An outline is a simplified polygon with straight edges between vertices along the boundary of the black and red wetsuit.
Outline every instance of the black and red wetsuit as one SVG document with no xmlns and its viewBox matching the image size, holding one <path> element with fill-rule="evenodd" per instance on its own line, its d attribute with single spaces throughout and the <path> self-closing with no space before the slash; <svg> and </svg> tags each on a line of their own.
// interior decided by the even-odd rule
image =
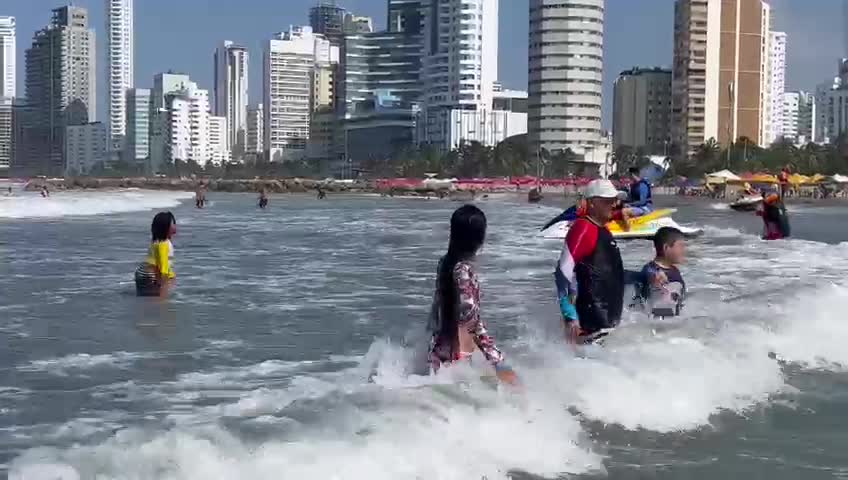
<svg viewBox="0 0 848 480">
<path fill-rule="evenodd" d="M 561 312 L 566 322 L 578 321 L 584 334 L 591 334 L 603 329 L 614 328 L 620 321 L 623 309 L 625 274 L 619 249 L 615 240 L 607 228 L 599 225 L 586 217 L 581 217 L 574 222 L 567 234 L 564 247 L 555 274 Z"/>
</svg>

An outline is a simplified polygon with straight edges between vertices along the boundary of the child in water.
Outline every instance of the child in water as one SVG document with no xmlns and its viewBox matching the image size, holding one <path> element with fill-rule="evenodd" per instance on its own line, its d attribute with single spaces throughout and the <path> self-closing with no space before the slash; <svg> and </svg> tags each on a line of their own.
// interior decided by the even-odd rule
<svg viewBox="0 0 848 480">
<path fill-rule="evenodd" d="M 662 227 L 657 232 L 654 238 L 654 244 L 656 252 L 656 258 L 644 266 L 636 287 L 637 300 L 641 301 L 654 316 L 661 317 L 671 317 L 679 315 L 684 303 L 686 292 L 685 282 L 679 270 L 678 266 L 686 262 L 686 243 L 685 236 L 678 229 L 670 227 Z"/>
<path fill-rule="evenodd" d="M 506 366 L 501 351 L 497 348 L 494 338 L 490 336 L 480 314 L 480 287 L 473 263 L 475 256 L 484 243 L 487 225 L 485 214 L 475 206 L 465 205 L 454 212 L 451 218 L 450 237 L 448 251 L 438 265 L 436 288 L 428 329 L 432 335 L 429 352 L 429 361 L 433 371 L 437 371 L 441 365 L 470 359 L 475 350 L 479 350 L 494 367 L 498 378 L 506 384 L 515 384 L 519 381 L 512 369 Z"/>
<path fill-rule="evenodd" d="M 152 240 L 147 257 L 136 269 L 135 276 L 136 291 L 138 296 L 158 296 L 163 295 L 169 282 L 176 277 L 172 268 L 173 250 L 171 239 L 176 233 L 176 221 L 174 215 L 170 212 L 160 212 L 154 217 L 151 227 Z"/>
</svg>

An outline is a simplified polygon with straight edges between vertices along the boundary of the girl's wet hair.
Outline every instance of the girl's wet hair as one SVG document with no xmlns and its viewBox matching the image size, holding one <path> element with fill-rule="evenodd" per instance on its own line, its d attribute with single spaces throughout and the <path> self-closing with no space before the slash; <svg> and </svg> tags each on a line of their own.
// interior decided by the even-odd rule
<svg viewBox="0 0 848 480">
<path fill-rule="evenodd" d="M 459 296 L 453 272 L 457 263 L 471 259 L 482 246 L 485 240 L 487 221 L 484 213 L 478 208 L 472 205 L 466 205 L 456 210 L 451 217 L 450 238 L 448 251 L 442 260 L 438 277 L 438 288 L 441 300 L 441 328 L 440 335 L 447 339 L 451 339 L 452 352 L 455 353 L 458 346 L 458 314 L 457 309 Z"/>
<path fill-rule="evenodd" d="M 167 240 L 172 224 L 176 224 L 176 219 L 171 211 L 157 213 L 152 222 L 151 228 L 152 240 L 153 242 Z"/>
</svg>

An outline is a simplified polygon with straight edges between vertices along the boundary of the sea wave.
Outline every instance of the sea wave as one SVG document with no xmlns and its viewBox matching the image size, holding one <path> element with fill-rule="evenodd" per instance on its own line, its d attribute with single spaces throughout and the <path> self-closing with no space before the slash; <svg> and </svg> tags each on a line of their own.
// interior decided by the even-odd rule
<svg viewBox="0 0 848 480">
<path fill-rule="evenodd" d="M 0 218 L 22 219 L 29 218 L 51 218 L 77 216 L 91 216 L 126 212 L 145 211 L 160 208 L 169 208 L 178 206 L 182 200 L 191 198 L 193 194 L 189 192 L 130 190 L 115 191 L 85 192 L 57 192 L 45 199 L 33 193 L 10 197 L 0 197 Z"/>
</svg>

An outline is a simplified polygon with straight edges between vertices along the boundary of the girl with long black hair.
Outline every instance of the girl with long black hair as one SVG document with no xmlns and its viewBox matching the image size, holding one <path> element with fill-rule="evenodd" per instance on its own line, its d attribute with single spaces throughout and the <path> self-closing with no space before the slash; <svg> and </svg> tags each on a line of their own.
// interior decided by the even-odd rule
<svg viewBox="0 0 848 480">
<path fill-rule="evenodd" d="M 486 359 L 494 366 L 499 379 L 510 384 L 518 382 L 515 373 L 503 363 L 503 355 L 488 332 L 480 316 L 480 285 L 472 262 L 484 243 L 487 225 L 485 214 L 476 206 L 466 205 L 456 210 L 451 217 L 448 253 L 440 261 L 437 274 L 436 289 L 429 328 L 432 333 L 429 357 L 432 370 L 437 371 L 442 364 L 470 358 L 475 349 L 479 349 Z"/>
<path fill-rule="evenodd" d="M 172 268 L 173 246 L 170 239 L 176 234 L 176 220 L 172 212 L 160 212 L 154 218 L 151 225 L 151 244 L 149 248 L 147 258 L 137 268 L 135 272 L 136 291 L 139 296 L 159 296 L 165 294 L 167 284 L 176 276 Z"/>
</svg>

